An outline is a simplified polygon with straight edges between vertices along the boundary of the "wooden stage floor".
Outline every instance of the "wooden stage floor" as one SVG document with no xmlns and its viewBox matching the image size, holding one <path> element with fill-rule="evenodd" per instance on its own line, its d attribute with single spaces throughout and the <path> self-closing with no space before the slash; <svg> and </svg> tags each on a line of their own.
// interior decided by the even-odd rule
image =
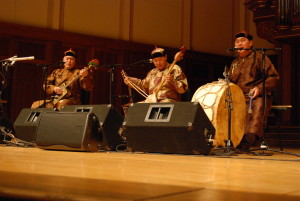
<svg viewBox="0 0 300 201">
<path fill-rule="evenodd" d="M 220 201 L 251 201 L 300 200 L 300 157 L 293 155 L 275 152 L 270 156 L 253 156 L 245 154 L 240 154 L 236 156 L 194 155 L 161 154 L 118 152 L 85 152 L 55 151 L 32 148 L 9 146 L 1 144 L 0 149 L 0 200 L 89 200 L 104 200 L 113 201 L 117 200 L 128 201 L 164 201 L 168 200 L 177 201 L 215 200 Z M 300 149 L 287 149 L 283 151 L 300 154 Z"/>
</svg>

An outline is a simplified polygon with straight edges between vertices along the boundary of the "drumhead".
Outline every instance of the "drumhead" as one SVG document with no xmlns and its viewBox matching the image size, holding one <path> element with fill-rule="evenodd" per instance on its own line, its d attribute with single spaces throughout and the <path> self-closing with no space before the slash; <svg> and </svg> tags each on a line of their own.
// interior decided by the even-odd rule
<svg viewBox="0 0 300 201">
<path fill-rule="evenodd" d="M 244 134 L 245 125 L 246 117 L 246 104 L 244 95 L 240 87 L 230 82 L 229 88 L 231 93 L 232 103 L 232 109 L 228 109 L 229 105 L 227 104 L 230 99 L 228 95 L 228 87 L 225 81 L 221 80 L 215 82 L 209 83 L 202 86 L 197 89 L 192 98 L 192 102 L 199 102 L 199 103 L 214 126 L 216 130 L 214 142 L 214 146 L 225 146 L 225 142 L 229 137 L 229 133 L 230 131 L 230 136 L 233 146 L 236 147 L 240 142 Z M 231 131 L 228 130 L 229 118 L 229 111 L 231 118 Z"/>
</svg>

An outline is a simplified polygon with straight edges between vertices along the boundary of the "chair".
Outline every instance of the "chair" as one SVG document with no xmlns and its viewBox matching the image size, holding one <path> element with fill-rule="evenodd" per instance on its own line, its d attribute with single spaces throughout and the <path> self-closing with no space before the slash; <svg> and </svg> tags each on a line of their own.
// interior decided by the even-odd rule
<svg viewBox="0 0 300 201">
<path fill-rule="evenodd" d="M 275 117 L 275 122 L 277 129 L 278 133 L 278 137 L 279 141 L 280 150 L 283 151 L 283 146 L 281 132 L 281 124 L 280 120 L 281 118 L 281 114 L 283 111 L 287 111 L 292 109 L 292 105 L 273 105 L 269 114 L 269 116 Z"/>
</svg>

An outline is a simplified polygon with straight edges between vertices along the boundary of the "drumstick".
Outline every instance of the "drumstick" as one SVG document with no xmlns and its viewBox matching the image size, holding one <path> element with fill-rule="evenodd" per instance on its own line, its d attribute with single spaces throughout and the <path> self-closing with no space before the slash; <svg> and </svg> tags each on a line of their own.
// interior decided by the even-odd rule
<svg viewBox="0 0 300 201">
<path fill-rule="evenodd" d="M 250 95 L 250 100 L 248 112 L 250 115 L 252 112 L 252 103 L 253 95 Z"/>
</svg>

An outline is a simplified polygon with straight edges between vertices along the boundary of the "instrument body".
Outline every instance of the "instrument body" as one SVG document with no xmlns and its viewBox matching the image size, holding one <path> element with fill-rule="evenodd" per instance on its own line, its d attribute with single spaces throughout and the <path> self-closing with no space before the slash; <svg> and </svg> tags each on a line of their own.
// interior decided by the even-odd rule
<svg viewBox="0 0 300 201">
<path fill-rule="evenodd" d="M 77 76 L 73 78 L 70 82 L 63 82 L 60 86 L 59 84 L 60 89 L 64 92 L 60 95 L 56 95 L 53 97 L 52 98 L 53 105 L 55 106 L 61 99 L 70 97 L 72 94 L 70 90 L 67 88 L 75 82 L 80 78 L 82 77 L 81 74 L 78 74 Z M 86 71 L 90 69 L 92 67 L 90 66 L 82 70 L 85 71 Z"/>
<path fill-rule="evenodd" d="M 214 146 L 225 146 L 225 142 L 228 138 L 228 110 L 226 101 L 227 91 L 228 88 L 226 82 L 222 80 L 214 82 L 204 85 L 197 89 L 192 98 L 191 102 L 199 102 L 208 117 L 216 129 Z M 231 140 L 235 148 L 240 142 L 244 134 L 246 119 L 246 104 L 244 95 L 241 89 L 236 85 L 230 82 L 230 88 L 232 96 L 232 100 L 233 108 L 231 111 Z"/>
</svg>

